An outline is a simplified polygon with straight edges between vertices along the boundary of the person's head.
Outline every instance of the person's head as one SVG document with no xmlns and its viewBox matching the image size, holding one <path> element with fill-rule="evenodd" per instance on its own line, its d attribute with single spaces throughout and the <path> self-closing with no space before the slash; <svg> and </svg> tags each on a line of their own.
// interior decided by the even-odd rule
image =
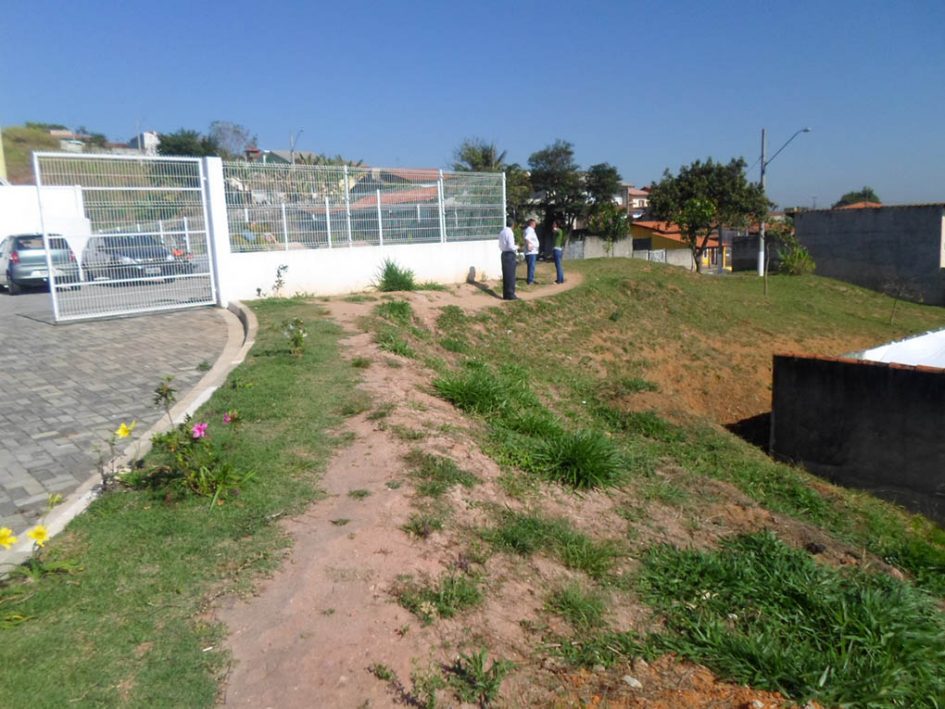
<svg viewBox="0 0 945 709">
<path fill-rule="evenodd" d="M 529 218 L 527 224 L 531 227 L 535 227 L 537 223 L 535 219 L 533 218 Z"/>
<path fill-rule="evenodd" d="M 551 228 L 554 230 L 558 229 L 559 225 L 556 219 L 552 223 Z"/>
</svg>

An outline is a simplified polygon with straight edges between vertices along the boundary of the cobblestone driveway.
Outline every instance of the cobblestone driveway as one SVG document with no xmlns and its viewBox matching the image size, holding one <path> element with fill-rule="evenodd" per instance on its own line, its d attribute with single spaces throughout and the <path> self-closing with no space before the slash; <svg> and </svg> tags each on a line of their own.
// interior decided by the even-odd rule
<svg viewBox="0 0 945 709">
<path fill-rule="evenodd" d="M 107 440 L 122 421 L 139 420 L 139 431 L 147 430 L 163 413 L 152 405 L 152 391 L 164 375 L 173 375 L 178 392 L 187 392 L 203 375 L 201 364 L 214 364 L 226 344 L 227 328 L 222 310 L 205 308 L 113 320 L 53 325 L 48 293 L 32 293 L 14 297 L 0 291 L 0 467 L 0 524 L 21 533 L 44 513 L 50 492 L 66 495 L 97 473 L 101 453 L 108 450 Z"/>
</svg>

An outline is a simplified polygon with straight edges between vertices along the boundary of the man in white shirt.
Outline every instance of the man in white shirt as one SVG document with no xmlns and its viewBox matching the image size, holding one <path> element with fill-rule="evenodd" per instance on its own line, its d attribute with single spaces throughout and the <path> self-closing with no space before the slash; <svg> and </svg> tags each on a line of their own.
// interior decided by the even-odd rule
<svg viewBox="0 0 945 709">
<path fill-rule="evenodd" d="M 513 223 L 510 219 L 500 232 L 498 237 L 501 254 L 501 261 L 503 284 L 503 300 L 517 300 L 515 293 L 515 280 L 517 247 L 512 227 Z"/>
<path fill-rule="evenodd" d="M 535 231 L 536 221 L 534 218 L 527 220 L 527 227 L 524 232 L 525 258 L 527 265 L 527 284 L 534 284 L 535 267 L 539 250 L 539 240 Z"/>
</svg>

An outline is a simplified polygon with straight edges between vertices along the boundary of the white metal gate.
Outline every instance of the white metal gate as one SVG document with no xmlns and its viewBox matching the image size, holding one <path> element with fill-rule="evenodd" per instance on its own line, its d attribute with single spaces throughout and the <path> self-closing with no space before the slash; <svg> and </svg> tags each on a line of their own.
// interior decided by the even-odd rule
<svg viewBox="0 0 945 709">
<path fill-rule="evenodd" d="M 125 315 L 214 304 L 216 300 L 208 228 L 203 161 L 198 158 L 183 158 L 49 153 L 34 153 L 34 169 L 46 250 L 46 263 L 55 320 L 63 321 Z M 51 203 L 62 200 L 55 188 L 71 189 L 79 203 L 73 213 L 85 216 L 64 219 Z"/>
</svg>

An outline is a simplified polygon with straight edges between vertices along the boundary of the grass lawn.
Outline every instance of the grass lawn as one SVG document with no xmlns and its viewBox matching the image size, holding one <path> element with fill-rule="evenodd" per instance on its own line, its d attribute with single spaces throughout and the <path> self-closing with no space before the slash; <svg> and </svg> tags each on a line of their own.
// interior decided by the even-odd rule
<svg viewBox="0 0 945 709">
<path fill-rule="evenodd" d="M 68 572 L 48 572 L 35 579 L 15 580 L 0 589 L 0 682 L 5 706 L 75 706 L 105 705 L 191 707 L 212 705 L 227 661 L 220 645 L 220 628 L 203 620 L 210 599 L 225 591 L 247 587 L 255 573 L 277 565 L 287 540 L 273 522 L 300 510 L 317 497 L 318 476 L 337 442 L 329 433 L 353 395 L 354 369 L 337 355 L 338 328 L 324 319 L 318 307 L 289 300 L 273 300 L 253 305 L 260 322 L 258 341 L 246 362 L 237 369 L 194 420 L 209 422 L 208 435 L 218 442 L 225 459 L 256 476 L 235 495 L 209 509 L 208 498 L 164 490 L 119 491 L 103 496 L 46 547 L 39 558 L 47 568 L 66 565 Z M 281 323 L 300 317 L 309 333 L 301 357 L 291 356 Z M 223 425 L 222 416 L 229 410 L 238 410 L 241 422 L 237 428 Z"/>
<path fill-rule="evenodd" d="M 423 367 L 432 391 L 471 418 L 478 443 L 503 469 L 497 483 L 479 478 L 446 456 L 430 451 L 382 405 L 368 415 L 411 444 L 408 474 L 388 487 L 413 486 L 415 514 L 400 530 L 422 544 L 431 534 L 451 535 L 467 548 L 468 569 L 436 578 L 401 577 L 397 601 L 427 626 L 481 608 L 501 584 L 489 575 L 498 559 L 514 566 L 519 580 L 538 579 L 547 586 L 535 589 L 544 621 L 521 627 L 533 646 L 535 667 L 551 654 L 572 667 L 617 667 L 631 659 L 673 652 L 710 667 L 719 677 L 833 705 L 928 706 L 941 690 L 945 534 L 928 522 L 865 495 L 828 486 L 797 468 L 777 463 L 718 424 L 727 409 L 759 413 L 772 350 L 788 347 L 838 353 L 943 326 L 943 309 L 899 304 L 879 294 L 816 277 L 772 277 L 767 299 L 752 276 L 702 277 L 666 266 L 615 259 L 567 264 L 586 278 L 584 284 L 553 299 L 516 302 L 476 313 L 445 307 L 432 327 L 424 326 L 395 294 L 364 321 L 381 349 L 408 359 L 397 367 Z M 261 328 L 253 352 L 198 414 L 224 463 L 254 478 L 216 499 L 187 493 L 178 485 L 114 491 L 99 500 L 41 552 L 32 577 L 17 577 L 0 589 L 0 685 L 5 706 L 208 706 L 213 704 L 227 663 L 219 627 L 207 620 L 215 596 L 243 588 L 278 563 L 287 541 L 274 522 L 317 499 L 319 475 L 338 440 L 329 433 L 343 417 L 371 410 L 353 384 L 370 361 L 339 358 L 339 328 L 326 321 L 318 303 L 272 299 L 254 304 Z M 488 661 L 484 650 L 459 662 L 472 698 L 493 699 L 508 672 L 532 675 L 527 665 Z M 829 547 L 857 549 L 863 562 L 853 571 L 814 561 L 797 541 L 813 533 Z M 756 513 L 760 520 L 748 533 L 714 537 L 719 526 L 706 512 L 723 505 Z M 477 494 L 486 522 L 469 529 L 450 506 Z M 627 627 L 613 620 L 631 604 L 654 621 L 647 627 Z M 298 318 L 307 332 L 301 354 L 292 354 L 285 326 Z M 657 520 L 670 521 L 699 548 L 683 548 Z M 347 494 L 364 505 L 375 499 L 359 488 Z M 223 426 L 225 412 L 239 411 L 239 426 Z M 370 670 L 378 679 L 391 680 L 382 662 Z M 528 565 L 540 557 L 543 571 L 533 577 Z"/>
</svg>

